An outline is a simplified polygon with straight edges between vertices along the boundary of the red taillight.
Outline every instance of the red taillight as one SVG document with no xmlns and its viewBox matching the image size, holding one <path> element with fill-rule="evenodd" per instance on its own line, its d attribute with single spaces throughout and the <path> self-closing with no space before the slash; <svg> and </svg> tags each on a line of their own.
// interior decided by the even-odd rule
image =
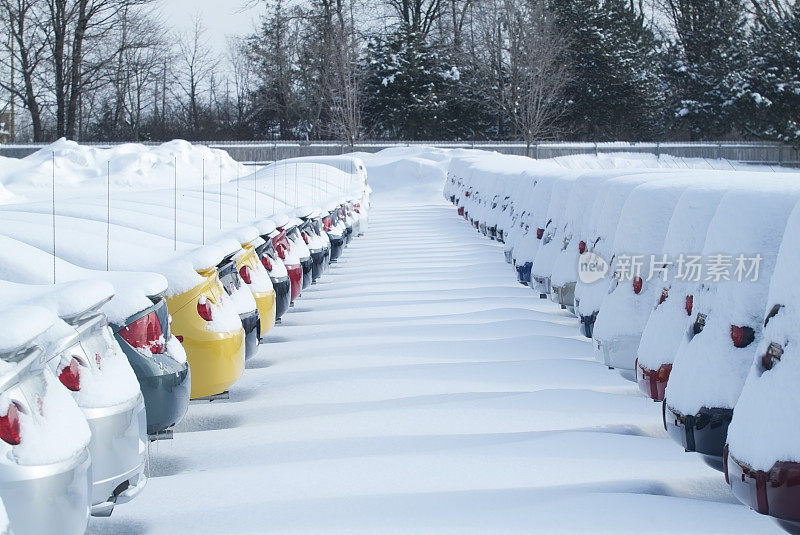
<svg viewBox="0 0 800 535">
<path fill-rule="evenodd" d="M 585 241 L 580 241 L 578 245 L 579 254 L 584 254 L 586 251 L 586 245 Z"/>
<path fill-rule="evenodd" d="M 659 305 L 666 301 L 668 297 L 668 290 L 667 288 L 663 288 L 662 291 L 659 301 Z"/>
<path fill-rule="evenodd" d="M 184 337 L 180 335 L 176 335 L 176 339 L 177 339 L 179 343 L 183 344 L 184 340 Z"/>
<path fill-rule="evenodd" d="M 331 230 L 332 226 L 332 219 L 329 217 L 327 217 L 323 219 L 323 229 L 327 232 Z"/>
<path fill-rule="evenodd" d="M 197 311 L 201 318 L 208 322 L 211 322 L 213 318 L 212 310 L 210 302 L 203 296 L 198 302 L 197 307 Z"/>
<path fill-rule="evenodd" d="M 746 347 L 754 341 L 754 336 L 755 334 L 753 329 L 747 326 L 739 326 L 731 325 L 730 332 L 731 339 L 735 347 L 740 348 Z"/>
<path fill-rule="evenodd" d="M 282 244 L 278 244 L 280 245 L 276 246 L 276 251 L 278 255 L 281 260 L 285 260 L 285 248 Z"/>
<path fill-rule="evenodd" d="M 307 234 L 306 233 L 302 233 L 302 237 L 304 241 L 304 242 L 307 246 L 309 243 L 309 238 Z"/>
<path fill-rule="evenodd" d="M 541 228 L 537 228 L 537 232 L 536 233 L 537 239 L 542 239 L 544 231 L 545 230 Z"/>
<path fill-rule="evenodd" d="M 80 391 L 80 365 L 76 358 L 73 357 L 67 366 L 63 367 L 60 371 L 58 377 L 62 384 L 70 391 Z"/>
<path fill-rule="evenodd" d="M 633 278 L 633 290 L 635 294 L 639 294 L 642 290 L 643 284 L 642 278 L 638 276 Z"/>
<path fill-rule="evenodd" d="M 685 309 L 688 316 L 691 316 L 692 312 L 693 304 L 693 295 L 687 295 L 685 299 Z"/>
<path fill-rule="evenodd" d="M 239 270 L 239 274 L 242 279 L 246 284 L 250 285 L 252 280 L 252 275 L 251 271 L 249 267 L 245 265 L 243 265 Z"/>
<path fill-rule="evenodd" d="M 262 265 L 270 272 L 272 271 L 272 264 L 268 256 L 264 254 L 261 258 Z"/>
<path fill-rule="evenodd" d="M 15 403 L 11 403 L 5 416 L 0 417 L 0 439 L 1 439 L 8 444 L 14 446 L 20 444 L 21 440 L 20 432 L 19 411 Z"/>
<path fill-rule="evenodd" d="M 120 336 L 129 344 L 136 349 L 141 348 L 149 350 L 152 354 L 163 354 L 166 350 L 161 327 L 158 317 L 155 312 L 152 312 L 131 323 L 119 331 Z"/>
</svg>

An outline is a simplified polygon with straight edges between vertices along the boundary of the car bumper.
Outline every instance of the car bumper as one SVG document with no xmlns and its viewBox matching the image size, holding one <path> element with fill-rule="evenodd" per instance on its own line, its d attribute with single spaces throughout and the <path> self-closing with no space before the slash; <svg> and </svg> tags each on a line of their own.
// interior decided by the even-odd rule
<svg viewBox="0 0 800 535">
<path fill-rule="evenodd" d="M 148 357 L 142 355 L 117 335 L 115 335 L 137 377 L 144 400 L 148 434 L 155 434 L 176 424 L 184 417 L 188 409 L 192 380 L 187 362 L 178 362 L 170 354 L 154 354 Z"/>
<path fill-rule="evenodd" d="M 795 530 L 800 522 L 800 463 L 794 462 L 776 462 L 769 471 L 754 470 L 730 454 L 726 446 L 724 453 L 724 467 L 726 478 L 734 495 L 738 500 L 747 505 L 760 514 L 768 515 L 795 524 Z"/>
<path fill-rule="evenodd" d="M 275 316 L 276 320 L 282 317 L 289 308 L 291 300 L 291 282 L 288 276 L 287 277 L 277 278 L 271 278 L 275 295 L 276 305 Z"/>
<path fill-rule="evenodd" d="M 260 323 L 260 314 L 257 308 L 249 313 L 239 314 L 239 316 L 245 335 L 245 339 L 249 339 L 254 342 L 260 340 L 261 336 Z M 246 346 L 246 350 L 245 354 L 246 358 L 250 358 L 256 354 L 258 346 L 257 343 L 248 344 Z"/>
<path fill-rule="evenodd" d="M 260 323 L 260 337 L 262 337 L 274 327 L 276 315 L 276 293 L 274 289 L 267 292 L 254 292 L 253 295 L 256 302 Z"/>
<path fill-rule="evenodd" d="M 334 236 L 330 236 L 331 248 L 331 256 L 330 261 L 335 262 L 341 255 L 343 251 L 344 247 L 344 237 Z"/>
<path fill-rule="evenodd" d="M 206 397 L 224 392 L 238 380 L 243 373 L 245 362 L 245 333 L 243 328 L 235 331 L 216 332 L 204 330 L 194 336 L 184 335 L 184 342 L 192 378 L 190 398 Z"/>
<path fill-rule="evenodd" d="M 695 452 L 721 460 L 727 437 L 727 432 L 733 413 L 733 409 L 717 408 L 701 408 L 696 415 L 683 415 L 671 408 L 665 402 L 662 410 L 664 426 L 671 438 L 684 447 L 687 452 Z"/>
<path fill-rule="evenodd" d="M 551 286 L 551 299 L 555 302 L 561 305 L 561 307 L 567 309 L 574 314 L 575 310 L 575 306 L 574 301 L 576 282 L 569 282 L 561 286 Z"/>
<path fill-rule="evenodd" d="M 580 315 L 580 330 L 583 335 L 587 338 L 591 339 L 593 336 L 593 329 L 597 316 L 598 312 L 594 312 L 590 315 Z"/>
<path fill-rule="evenodd" d="M 526 263 L 516 265 L 517 278 L 518 282 L 524 285 L 528 285 L 531 281 L 532 262 L 524 262 Z"/>
<path fill-rule="evenodd" d="M 0 465 L 0 497 L 3 501 L 14 535 L 76 535 L 83 534 L 87 527 L 91 501 L 91 488 L 90 473 L 91 459 L 88 450 L 84 451 L 74 459 L 55 464 L 34 466 Z"/>
<path fill-rule="evenodd" d="M 534 291 L 539 293 L 541 297 L 542 296 L 546 296 L 550 294 L 551 288 L 551 280 L 549 276 L 532 276 L 531 278 L 532 282 L 531 287 Z"/>
<path fill-rule="evenodd" d="M 511 249 L 505 249 L 504 251 L 504 255 L 506 263 L 512 264 L 512 260 L 513 250 Z"/>
<path fill-rule="evenodd" d="M 665 398 L 665 391 L 672 368 L 672 364 L 663 364 L 657 370 L 653 370 L 636 362 L 636 367 L 637 381 L 639 388 L 644 395 L 655 401 L 663 401 Z"/>
<path fill-rule="evenodd" d="M 322 249 L 317 250 L 311 250 L 312 266 L 312 283 L 314 283 L 321 277 L 325 270 L 326 256 L 326 252 Z"/>
<path fill-rule="evenodd" d="M 103 515 L 107 509 L 109 515 L 119 491 L 129 487 L 131 481 L 138 482 L 144 471 L 147 452 L 147 423 L 143 397 L 140 395 L 128 402 L 116 406 L 104 408 L 83 408 L 91 433 L 91 440 L 89 446 L 92 462 L 92 514 Z"/>
<path fill-rule="evenodd" d="M 309 257 L 301 259 L 302 273 L 302 288 L 305 289 L 311 285 L 313 281 L 313 260 L 309 255 Z"/>
<path fill-rule="evenodd" d="M 291 284 L 290 302 L 294 302 L 300 295 L 302 290 L 303 272 L 301 264 L 287 264 L 286 267 Z"/>
<path fill-rule="evenodd" d="M 608 367 L 618 369 L 621 373 L 628 372 L 632 381 L 635 379 L 634 374 L 636 355 L 641 337 L 638 335 L 621 335 L 605 340 L 594 339 L 594 346 L 599 359 Z"/>
</svg>

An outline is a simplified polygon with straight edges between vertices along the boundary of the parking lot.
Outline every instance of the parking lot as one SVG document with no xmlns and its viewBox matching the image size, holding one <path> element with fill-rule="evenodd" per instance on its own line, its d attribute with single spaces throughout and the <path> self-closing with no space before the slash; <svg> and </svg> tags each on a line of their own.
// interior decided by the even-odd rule
<svg viewBox="0 0 800 535">
<path fill-rule="evenodd" d="M 668 439 L 661 425 L 661 406 L 639 395 L 637 387 L 594 359 L 590 341 L 578 335 L 577 320 L 516 282 L 499 245 L 475 233 L 438 194 L 409 205 L 384 194 L 377 188 L 368 234 L 354 241 L 323 281 L 303 292 L 303 297 L 267 338 L 226 401 L 194 402 L 172 439 L 151 444 L 147 491 L 106 519 L 91 518 L 90 533 L 349 533 L 402 532 L 427 533 L 570 532 L 777 533 L 781 530 L 736 501 L 721 475 Z"/>
</svg>

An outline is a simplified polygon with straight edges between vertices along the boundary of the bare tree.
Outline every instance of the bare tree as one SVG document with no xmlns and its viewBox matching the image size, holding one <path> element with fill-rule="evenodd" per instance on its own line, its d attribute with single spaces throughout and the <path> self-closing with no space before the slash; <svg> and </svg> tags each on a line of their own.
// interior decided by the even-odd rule
<svg viewBox="0 0 800 535">
<path fill-rule="evenodd" d="M 329 100 L 332 127 L 336 135 L 353 151 L 355 143 L 360 137 L 362 128 L 361 115 L 362 108 L 360 71 L 359 58 L 361 47 L 355 26 L 353 0 L 330 0 L 333 7 L 333 18 L 331 26 L 332 51 L 326 84 L 326 95 Z"/>
<path fill-rule="evenodd" d="M 181 38 L 178 44 L 179 54 L 178 61 L 179 65 L 175 73 L 175 80 L 180 91 L 179 99 L 184 109 L 188 128 L 195 136 L 199 134 L 200 123 L 201 99 L 208 90 L 208 85 L 217 67 L 218 61 L 207 47 L 204 40 L 205 31 L 198 13 L 194 15 L 192 30 Z"/>
<path fill-rule="evenodd" d="M 10 39 L 8 43 L 4 42 L 7 54 L 3 54 L 3 63 L 13 72 L 11 80 L 18 75 L 23 85 L 18 86 L 5 80 L 0 80 L 0 86 L 21 100 L 24 106 L 30 114 L 34 141 L 42 141 L 44 137 L 42 117 L 42 95 L 37 78 L 42 75 L 43 67 L 46 60 L 46 33 L 42 30 L 47 28 L 47 21 L 42 18 L 43 0 L 0 0 L 0 10 L 2 10 L 2 26 L 9 31 Z"/>
<path fill-rule="evenodd" d="M 511 124 L 511 137 L 521 137 L 525 140 L 529 156 L 534 141 L 551 137 L 556 133 L 558 120 L 563 114 L 562 93 L 569 80 L 567 57 L 568 42 L 555 26 L 543 0 L 495 0 L 481 3 L 475 17 L 470 52 L 475 69 L 485 81 L 483 91 L 494 104 L 498 112 L 498 132 L 503 133 L 503 117 Z"/>
</svg>

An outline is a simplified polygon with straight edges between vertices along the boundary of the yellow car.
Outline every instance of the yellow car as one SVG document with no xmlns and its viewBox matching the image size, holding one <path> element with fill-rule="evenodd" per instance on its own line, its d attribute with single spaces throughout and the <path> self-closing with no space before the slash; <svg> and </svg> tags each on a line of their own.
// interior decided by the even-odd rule
<svg viewBox="0 0 800 535">
<path fill-rule="evenodd" d="M 274 327 L 276 315 L 276 295 L 269 274 L 260 261 L 255 248 L 263 242 L 263 238 L 257 237 L 253 240 L 242 244 L 242 249 L 234 257 L 240 277 L 248 286 L 255 300 L 260 317 L 260 336 L 262 337 Z"/>
<path fill-rule="evenodd" d="M 243 372 L 245 364 L 245 333 L 238 315 L 220 282 L 215 265 L 206 269 L 198 269 L 197 273 L 203 278 L 203 282 L 186 291 L 167 298 L 167 306 L 172 319 L 172 332 L 183 345 L 186 352 L 191 376 L 191 389 L 190 398 L 195 399 L 223 393 L 239 379 Z"/>
</svg>

